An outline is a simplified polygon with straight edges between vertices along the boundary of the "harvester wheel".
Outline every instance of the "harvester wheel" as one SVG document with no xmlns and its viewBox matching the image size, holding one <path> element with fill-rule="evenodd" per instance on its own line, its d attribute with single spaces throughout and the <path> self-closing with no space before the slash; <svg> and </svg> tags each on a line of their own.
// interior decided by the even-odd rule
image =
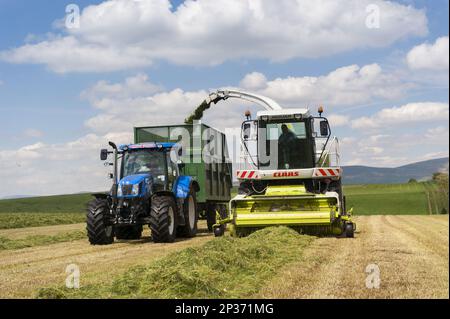
<svg viewBox="0 0 450 319">
<path fill-rule="evenodd" d="M 131 240 L 136 239 L 140 239 L 142 234 L 143 229 L 141 225 L 137 225 L 139 226 L 128 226 L 116 227 L 115 230 L 115 234 L 117 239 Z"/>
<path fill-rule="evenodd" d="M 206 209 L 206 213 L 207 227 L 209 232 L 212 232 L 213 230 L 213 226 L 216 222 L 216 206 L 212 204 L 208 204 Z"/>
<path fill-rule="evenodd" d="M 177 230 L 179 236 L 188 237 L 194 237 L 197 232 L 198 212 L 197 208 L 196 193 L 192 188 L 189 195 L 185 200 L 183 207 L 183 211 L 185 220 L 185 226 L 179 226 Z"/>
<path fill-rule="evenodd" d="M 176 237 L 176 229 L 177 219 L 176 221 L 177 210 L 176 205 L 172 197 L 168 196 L 155 196 L 152 200 L 150 216 L 150 226 L 153 242 L 173 242 Z"/>
<path fill-rule="evenodd" d="M 105 221 L 107 215 L 109 211 L 108 200 L 96 198 L 89 202 L 87 210 L 87 230 L 89 242 L 93 245 L 107 245 L 113 243 L 114 239 L 114 233 L 112 225 L 107 225 Z"/>
<path fill-rule="evenodd" d="M 225 225 L 220 225 L 219 227 L 215 227 L 214 229 L 214 233 L 215 237 L 220 237 L 224 235 L 225 231 Z"/>
<path fill-rule="evenodd" d="M 353 223 L 346 223 L 345 226 L 344 232 L 346 237 L 349 238 L 353 238 L 354 236 L 354 227 Z"/>
</svg>

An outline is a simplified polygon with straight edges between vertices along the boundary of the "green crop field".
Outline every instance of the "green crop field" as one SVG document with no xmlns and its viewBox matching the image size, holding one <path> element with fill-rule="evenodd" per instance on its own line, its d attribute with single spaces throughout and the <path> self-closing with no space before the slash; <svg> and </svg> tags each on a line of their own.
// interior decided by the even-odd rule
<svg viewBox="0 0 450 319">
<path fill-rule="evenodd" d="M 368 215 L 387 214 L 391 215 L 412 214 L 439 214 L 444 212 L 448 212 L 448 202 L 438 190 L 436 184 L 429 182 L 423 183 L 393 184 L 349 185 L 344 185 L 344 192 L 346 196 L 347 208 L 353 207 L 355 215 Z"/>
<path fill-rule="evenodd" d="M 50 196 L 26 198 L 0 200 L 0 213 L 21 213 L 25 212 L 44 213 L 71 213 L 84 211 L 86 203 L 93 197 L 89 194 L 74 194 L 70 195 L 64 195 Z"/>
<path fill-rule="evenodd" d="M 71 195 L 67 195 L 51 196 L 28 198 L 0 200 L 0 229 L 17 228 L 53 225 L 80 223 L 85 221 L 85 210 L 86 204 L 91 198 L 91 194 L 75 194 Z"/>
</svg>

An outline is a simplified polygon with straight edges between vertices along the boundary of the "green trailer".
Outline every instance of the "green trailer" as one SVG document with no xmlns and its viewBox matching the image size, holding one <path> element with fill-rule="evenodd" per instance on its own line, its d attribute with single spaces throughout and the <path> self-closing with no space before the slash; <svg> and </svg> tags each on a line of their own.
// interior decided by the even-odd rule
<svg viewBox="0 0 450 319">
<path fill-rule="evenodd" d="M 139 127 L 134 127 L 134 143 L 157 142 L 173 142 L 181 145 L 181 151 L 179 155 L 182 162 L 181 169 L 181 173 L 185 175 L 192 176 L 198 182 L 200 189 L 197 194 L 197 205 L 200 217 L 207 220 L 208 228 L 211 232 L 213 226 L 216 222 L 217 212 L 223 219 L 227 214 L 228 204 L 231 198 L 232 178 L 232 166 L 227 147 L 227 143 L 225 134 L 204 124 L 189 124 Z"/>
</svg>

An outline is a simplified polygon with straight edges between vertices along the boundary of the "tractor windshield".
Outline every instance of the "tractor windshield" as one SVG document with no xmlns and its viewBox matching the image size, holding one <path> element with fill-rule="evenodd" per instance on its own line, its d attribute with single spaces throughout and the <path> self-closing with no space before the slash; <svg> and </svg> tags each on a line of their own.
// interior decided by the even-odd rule
<svg viewBox="0 0 450 319">
<path fill-rule="evenodd" d="M 143 149 L 141 150 L 137 150 L 125 152 L 122 163 L 122 177 L 138 174 L 151 174 L 156 179 L 164 180 L 166 175 L 165 152 L 157 150 L 147 149 Z"/>
<path fill-rule="evenodd" d="M 260 169 L 289 169 L 308 168 L 314 166 L 314 158 L 313 160 L 314 148 L 310 131 L 310 121 L 291 119 L 278 120 L 260 121 L 259 126 L 259 143 L 258 147 Z"/>
</svg>

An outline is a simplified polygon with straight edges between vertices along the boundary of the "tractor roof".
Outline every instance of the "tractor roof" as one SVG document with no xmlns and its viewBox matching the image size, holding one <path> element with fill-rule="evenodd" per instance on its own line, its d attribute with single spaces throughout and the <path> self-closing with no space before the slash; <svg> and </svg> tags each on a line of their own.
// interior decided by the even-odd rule
<svg viewBox="0 0 450 319">
<path fill-rule="evenodd" d="M 147 143 L 131 144 L 121 145 L 120 144 L 119 149 L 123 151 L 125 150 L 146 149 L 168 149 L 172 148 L 175 144 L 176 143 L 164 142 L 163 143 L 157 142 L 145 142 Z"/>
<path fill-rule="evenodd" d="M 310 116 L 309 110 L 305 108 L 286 108 L 288 109 L 274 110 L 266 110 L 257 112 L 257 117 L 259 118 L 263 116 L 266 116 L 273 119 L 279 119 L 293 116 L 298 114 L 302 115 L 303 119 Z"/>
</svg>

